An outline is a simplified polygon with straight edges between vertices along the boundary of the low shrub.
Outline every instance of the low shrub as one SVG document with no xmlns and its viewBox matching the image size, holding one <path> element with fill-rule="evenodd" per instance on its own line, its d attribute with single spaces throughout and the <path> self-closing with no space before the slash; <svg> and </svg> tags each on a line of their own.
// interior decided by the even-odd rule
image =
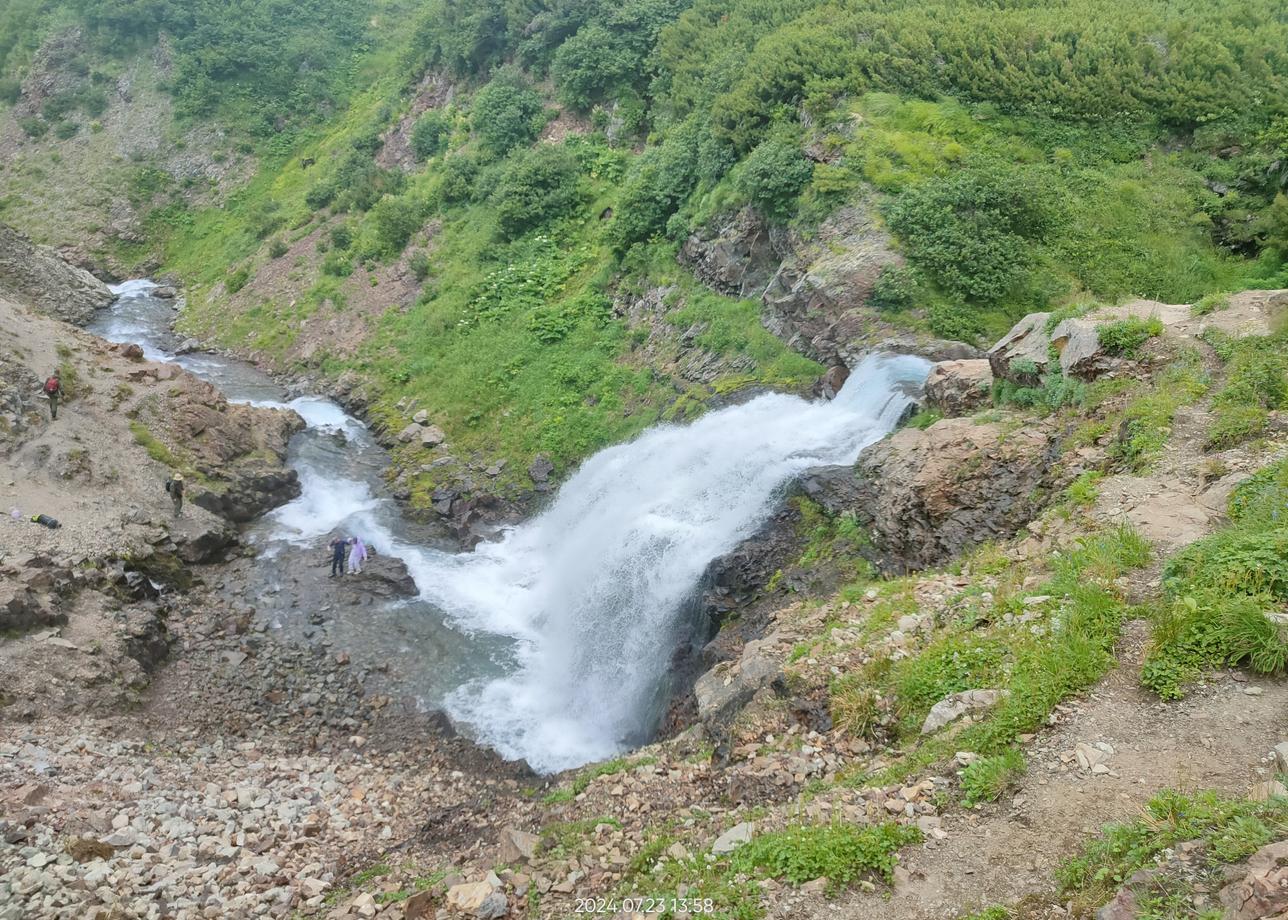
<svg viewBox="0 0 1288 920">
<path fill-rule="evenodd" d="M 1162 322 L 1156 316 L 1145 319 L 1131 317 L 1118 321 L 1099 325 L 1096 330 L 1101 347 L 1109 354 L 1127 357 L 1138 357 L 1142 345 L 1149 339 L 1160 335 L 1163 330 Z"/>
<path fill-rule="evenodd" d="M 734 185 L 742 197 L 771 219 L 781 221 L 789 217 L 795 212 L 800 194 L 810 180 L 814 166 L 804 155 L 798 143 L 772 137 L 758 145 L 734 173 Z"/>
<path fill-rule="evenodd" d="M 921 833 L 917 828 L 888 823 L 876 826 L 862 827 L 838 822 L 827 825 L 797 825 L 756 837 L 736 850 L 731 858 L 732 867 L 736 871 L 782 879 L 796 885 L 819 878 L 827 878 L 832 889 L 840 889 L 869 872 L 888 882 L 892 879 L 899 849 L 921 841 Z"/>
<path fill-rule="evenodd" d="M 227 275 L 225 282 L 225 288 L 228 294 L 235 294 L 242 290 L 249 283 L 251 276 L 251 268 L 247 265 L 243 265 Z"/>
<path fill-rule="evenodd" d="M 416 159 L 423 162 L 445 151 L 452 129 L 452 118 L 443 110 L 431 110 L 420 117 L 413 127 L 410 139 L 410 146 Z"/>
<path fill-rule="evenodd" d="M 1027 770 L 1025 759 L 1018 748 L 1009 748 L 1001 753 L 976 760 L 963 770 L 961 780 L 964 804 L 969 807 L 979 803 L 996 801 L 1008 788 L 1012 787 Z"/>
<path fill-rule="evenodd" d="M 571 214 L 581 202 L 577 159 L 573 153 L 563 146 L 540 145 L 533 149 L 516 154 L 506 168 L 492 197 L 500 230 L 508 238 L 514 238 L 530 230 Z"/>
</svg>

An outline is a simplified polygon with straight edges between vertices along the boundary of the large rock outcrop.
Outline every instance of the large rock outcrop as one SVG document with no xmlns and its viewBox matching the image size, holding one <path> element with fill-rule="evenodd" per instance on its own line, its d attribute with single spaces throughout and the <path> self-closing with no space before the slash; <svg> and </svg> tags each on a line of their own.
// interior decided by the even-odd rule
<svg viewBox="0 0 1288 920">
<path fill-rule="evenodd" d="M 994 380 L 989 361 L 982 359 L 942 361 L 933 366 L 927 378 L 925 386 L 926 401 L 930 406 L 949 417 L 968 414 L 991 403 L 992 387 Z"/>
<path fill-rule="evenodd" d="M 702 282 L 727 295 L 761 300 L 765 326 L 796 349 L 824 363 L 841 359 L 852 365 L 873 344 L 895 332 L 865 305 L 883 268 L 902 262 L 873 209 L 861 201 L 836 212 L 820 226 L 817 234 L 808 239 L 783 228 L 769 226 L 751 210 L 743 210 L 690 236 L 681 248 L 680 259 Z"/>
<path fill-rule="evenodd" d="M 67 263 L 52 249 L 34 243 L 18 231 L 0 224 L 0 296 L 24 303 L 49 316 L 78 325 L 86 323 L 97 310 L 111 303 L 114 296 L 105 284 L 88 272 Z"/>
<path fill-rule="evenodd" d="M 136 421 L 163 442 L 175 456 L 196 469 L 204 479 L 192 486 L 191 499 L 195 504 L 236 523 L 244 523 L 299 496 L 301 489 L 296 472 L 284 465 L 289 438 L 304 427 L 303 420 L 293 412 L 230 403 L 216 387 L 171 365 L 143 362 L 130 375 L 132 379 L 165 381 L 170 385 L 163 394 L 157 392 L 139 401 L 135 409 Z"/>
<path fill-rule="evenodd" d="M 829 478 L 810 477 L 815 495 L 826 508 L 854 511 L 868 526 L 873 540 L 872 559 L 886 573 L 900 573 L 942 564 L 975 545 L 1011 536 L 1031 520 L 1039 509 L 1056 448 L 1055 431 L 1034 423 L 1013 430 L 997 423 L 977 424 L 968 418 L 942 420 L 924 430 L 906 428 L 864 452 L 850 477 L 835 471 Z"/>
</svg>

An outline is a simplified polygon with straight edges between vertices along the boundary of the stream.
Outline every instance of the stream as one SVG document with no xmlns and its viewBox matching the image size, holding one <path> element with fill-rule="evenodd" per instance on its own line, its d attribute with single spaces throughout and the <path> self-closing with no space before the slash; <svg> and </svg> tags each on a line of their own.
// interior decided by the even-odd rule
<svg viewBox="0 0 1288 920">
<path fill-rule="evenodd" d="M 132 280 L 113 289 L 119 298 L 88 329 L 113 342 L 137 342 L 151 360 L 171 361 L 217 385 L 231 401 L 295 409 L 308 424 L 291 442 L 288 461 L 299 473 L 303 494 L 246 528 L 245 539 L 257 548 L 253 584 L 257 610 L 275 630 L 304 630 L 310 613 L 292 595 L 287 569 L 326 581 L 319 561 L 332 531 L 359 535 L 378 552 L 399 557 L 415 579 L 419 596 L 411 600 L 329 611 L 329 626 L 335 645 L 351 650 L 355 662 L 383 662 L 424 709 L 443 709 L 463 731 L 510 759 L 524 759 L 536 770 L 550 773 L 609 757 L 650 740 L 673 692 L 669 678 L 674 649 L 706 639 L 691 602 L 709 563 L 753 534 L 771 516 L 787 483 L 812 466 L 847 463 L 893 428 L 930 370 L 926 360 L 906 356 L 874 355 L 860 363 L 837 398 L 824 403 L 773 393 L 705 415 L 690 424 L 655 426 L 629 442 L 601 450 L 566 480 L 544 512 L 470 552 L 456 552 L 426 528 L 403 517 L 383 486 L 387 456 L 363 424 L 326 398 L 307 396 L 291 399 L 281 386 L 246 362 L 204 353 L 174 355 L 181 339 L 173 333 L 174 303 L 151 296 L 152 282 Z"/>
</svg>

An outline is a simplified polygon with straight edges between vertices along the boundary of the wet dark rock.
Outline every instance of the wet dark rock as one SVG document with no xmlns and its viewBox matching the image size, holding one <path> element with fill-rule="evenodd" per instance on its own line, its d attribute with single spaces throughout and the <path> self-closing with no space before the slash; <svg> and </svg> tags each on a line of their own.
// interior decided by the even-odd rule
<svg viewBox="0 0 1288 920">
<path fill-rule="evenodd" d="M 221 491 L 206 490 L 198 493 L 192 498 L 193 503 L 234 523 L 246 523 L 273 509 L 290 502 L 301 494 L 302 489 L 296 470 L 268 464 L 259 468 L 245 466 L 228 471 L 230 478 L 227 488 Z"/>
<path fill-rule="evenodd" d="M 533 482 L 539 484 L 547 482 L 554 471 L 554 465 L 547 456 L 541 455 L 534 459 L 529 467 L 529 475 Z"/>
</svg>

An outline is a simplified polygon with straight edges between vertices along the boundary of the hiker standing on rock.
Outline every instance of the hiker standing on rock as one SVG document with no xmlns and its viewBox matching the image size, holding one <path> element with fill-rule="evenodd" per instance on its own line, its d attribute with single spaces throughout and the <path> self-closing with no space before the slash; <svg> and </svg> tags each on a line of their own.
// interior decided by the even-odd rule
<svg viewBox="0 0 1288 920">
<path fill-rule="evenodd" d="M 181 514 L 185 484 L 184 478 L 182 474 L 175 472 L 165 485 L 166 489 L 169 493 L 173 503 L 174 509 L 174 517 L 178 518 Z"/>
<path fill-rule="evenodd" d="M 331 572 L 329 577 L 343 577 L 344 573 L 345 555 L 345 551 L 349 541 L 343 538 L 338 537 L 331 540 L 329 544 L 332 550 Z"/>
<path fill-rule="evenodd" d="M 365 544 L 361 538 L 354 536 L 350 541 L 352 547 L 349 552 L 348 571 L 349 574 L 361 574 L 362 567 L 366 560 L 368 555 L 367 549 Z"/>
<path fill-rule="evenodd" d="M 63 393 L 60 380 L 56 372 L 47 377 L 43 387 L 43 392 L 49 401 L 51 421 L 56 419 L 59 400 L 63 397 Z"/>
</svg>

